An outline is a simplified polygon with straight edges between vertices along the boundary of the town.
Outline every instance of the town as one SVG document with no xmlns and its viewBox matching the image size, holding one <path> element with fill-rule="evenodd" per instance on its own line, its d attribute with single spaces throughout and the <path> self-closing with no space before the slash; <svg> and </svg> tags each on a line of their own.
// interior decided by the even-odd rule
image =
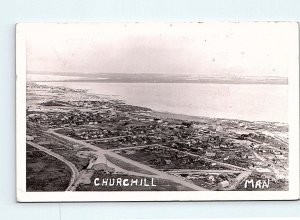
<svg viewBox="0 0 300 220">
<path fill-rule="evenodd" d="M 240 120 L 199 117 L 193 120 L 183 115 L 178 115 L 174 118 L 172 114 L 155 112 L 148 108 L 130 105 L 122 101 L 105 96 L 96 96 L 85 91 L 56 87 L 45 86 L 32 83 L 27 85 L 27 181 L 37 178 L 39 174 L 35 171 L 40 164 L 32 157 L 33 151 L 41 151 L 48 156 L 40 155 L 44 158 L 43 163 L 47 163 L 50 155 L 65 164 L 65 173 L 69 179 L 64 190 L 135 190 L 134 186 L 125 189 L 121 187 L 102 188 L 93 186 L 94 178 L 153 178 L 154 186 L 135 189 L 138 190 L 266 190 L 288 190 L 288 126 L 282 123 L 266 122 L 252 122 Z M 249 179 L 262 180 L 268 179 L 269 187 L 244 187 Z M 45 190 L 40 186 L 36 189 L 28 184 L 28 191 Z M 45 166 L 46 171 L 52 169 L 48 167 L 55 163 L 49 161 L 49 166 Z M 61 190 L 54 183 L 51 190 Z"/>
</svg>

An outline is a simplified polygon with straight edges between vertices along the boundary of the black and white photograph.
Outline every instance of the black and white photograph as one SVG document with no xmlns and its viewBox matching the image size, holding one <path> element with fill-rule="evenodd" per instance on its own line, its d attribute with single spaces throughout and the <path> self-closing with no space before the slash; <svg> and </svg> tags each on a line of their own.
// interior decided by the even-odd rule
<svg viewBox="0 0 300 220">
<path fill-rule="evenodd" d="M 299 29 L 298 23 L 288 22 L 196 23 L 62 23 L 16 24 L 17 78 L 17 196 L 19 201 L 158 201 L 191 200 L 288 200 L 299 198 Z"/>
</svg>

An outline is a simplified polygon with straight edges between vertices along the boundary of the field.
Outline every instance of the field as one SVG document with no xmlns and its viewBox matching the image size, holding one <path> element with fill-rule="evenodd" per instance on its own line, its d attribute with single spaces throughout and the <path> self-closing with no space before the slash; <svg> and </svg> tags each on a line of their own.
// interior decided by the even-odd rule
<svg viewBox="0 0 300 220">
<path fill-rule="evenodd" d="M 188 154 L 164 147 L 155 147 L 152 146 L 148 147 L 136 149 L 124 150 L 115 151 L 121 155 L 131 159 L 158 169 L 197 169 L 201 170 L 214 169 L 224 169 L 223 167 L 203 159 L 197 156 L 188 155 Z"/>
<path fill-rule="evenodd" d="M 64 191 L 68 186 L 71 175 L 71 171 L 69 167 L 65 164 L 57 159 L 45 153 L 27 145 L 26 159 L 27 163 L 26 168 L 26 190 L 30 192 L 31 191 Z"/>
</svg>

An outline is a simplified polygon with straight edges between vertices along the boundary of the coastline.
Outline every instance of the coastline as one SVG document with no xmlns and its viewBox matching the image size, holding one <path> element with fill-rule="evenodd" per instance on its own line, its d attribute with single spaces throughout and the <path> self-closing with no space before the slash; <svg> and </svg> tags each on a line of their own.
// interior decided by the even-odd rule
<svg viewBox="0 0 300 220">
<path fill-rule="evenodd" d="M 213 122 L 220 121 L 232 121 L 237 122 L 256 123 L 263 123 L 277 125 L 284 126 L 288 126 L 288 123 L 281 122 L 263 121 L 253 121 L 241 119 L 221 118 L 216 118 L 201 116 L 196 116 L 183 114 L 168 112 L 162 111 L 158 111 L 152 110 L 151 115 L 153 116 L 162 118 L 167 119 L 174 119 L 193 122 L 198 122 L 203 123 L 209 121 L 215 121 Z"/>
<path fill-rule="evenodd" d="M 239 122 L 254 123 L 273 124 L 271 125 L 287 126 L 288 128 L 288 123 L 286 122 L 267 121 L 259 120 L 252 120 L 254 121 L 249 120 L 234 118 L 226 118 L 214 117 L 202 116 L 190 115 L 179 113 L 175 113 L 167 111 L 160 111 L 154 110 L 148 107 L 130 104 L 126 103 L 126 101 L 115 97 L 113 97 L 117 95 L 98 94 L 88 91 L 88 89 L 75 89 L 64 86 L 46 85 L 42 84 L 38 84 L 38 82 L 30 81 L 29 80 L 28 84 L 35 84 L 35 85 L 47 87 L 53 89 L 58 89 L 58 88 L 70 91 L 71 92 L 79 92 L 82 94 L 86 95 L 88 97 L 97 97 L 101 99 L 108 99 L 111 101 L 120 102 L 118 103 L 123 103 L 129 106 L 134 106 L 142 108 L 145 108 L 150 110 L 153 117 L 158 117 L 164 119 L 169 119 L 186 121 L 193 122 L 207 123 L 209 121 L 216 123 L 216 121 Z"/>
<path fill-rule="evenodd" d="M 47 107 L 44 110 L 48 111 L 50 117 L 41 118 L 34 122 L 35 109 L 30 113 L 33 117 L 33 123 L 47 123 L 50 130 L 60 128 L 64 130 L 60 134 L 64 139 L 75 138 L 71 141 L 75 141 L 80 137 L 80 144 L 95 148 L 99 145 L 99 152 L 112 148 L 115 156 L 120 154 L 121 160 L 127 160 L 136 163 L 152 165 L 152 169 L 173 169 L 181 166 L 185 169 L 209 169 L 213 174 L 215 169 L 226 166 L 234 167 L 233 170 L 239 169 L 248 171 L 244 169 L 254 170 L 253 164 L 259 168 L 271 158 L 275 158 L 272 151 L 277 150 L 278 144 L 287 143 L 286 138 L 277 137 L 266 142 L 272 144 L 272 140 L 280 139 L 275 148 L 264 144 L 265 133 L 274 132 L 274 136 L 279 133 L 288 131 L 285 126 L 279 126 L 274 123 L 262 122 L 258 123 L 238 120 L 203 117 L 157 111 L 148 108 L 126 104 L 126 102 L 91 93 L 86 90 L 70 88 L 62 86 L 52 86 L 27 83 L 29 91 L 32 88 L 39 92 L 46 90 L 43 97 L 36 104 Z M 269 158 L 265 159 L 258 154 L 254 148 L 261 145 Z M 204 184 L 194 176 L 194 173 L 186 174 L 182 174 L 196 179 L 194 184 Z M 119 129 L 120 123 L 124 125 L 129 122 L 133 124 L 125 129 Z M 106 110 L 93 116 L 93 110 L 101 109 L 103 106 Z M 81 111 L 74 120 L 73 106 Z M 56 113 L 60 109 L 70 109 L 65 114 Z M 127 138 L 132 135 L 133 139 L 115 139 L 124 136 L 124 131 Z M 253 174 L 255 178 L 260 178 L 261 172 Z M 85 126 L 80 127 L 84 124 L 76 123 L 77 119 L 83 121 Z M 273 168 L 267 171 L 270 175 L 274 175 Z M 286 156 L 282 156 L 280 160 L 285 164 Z M 111 133 L 106 132 L 107 127 L 112 127 Z M 202 178 L 208 178 L 208 175 L 213 175 L 208 172 Z M 252 157 L 246 161 L 244 155 Z M 118 148 L 126 151 L 117 153 Z M 278 152 L 288 153 L 279 148 Z M 168 171 L 172 175 L 178 175 L 172 171 Z M 237 178 L 231 181 L 240 182 Z M 30 134 L 35 133 L 33 128 Z M 90 118 L 87 122 L 84 118 Z M 195 164 L 192 168 L 189 164 Z M 43 112 L 43 107 L 39 111 Z M 73 129 L 78 125 L 78 129 Z M 96 129 L 98 133 L 93 133 Z M 118 147 L 114 146 L 118 142 Z M 59 117 L 52 115 L 58 114 Z M 144 130 L 140 131 L 141 126 Z M 105 148 L 102 147 L 105 142 Z M 281 167 L 277 169 L 286 169 Z"/>
</svg>

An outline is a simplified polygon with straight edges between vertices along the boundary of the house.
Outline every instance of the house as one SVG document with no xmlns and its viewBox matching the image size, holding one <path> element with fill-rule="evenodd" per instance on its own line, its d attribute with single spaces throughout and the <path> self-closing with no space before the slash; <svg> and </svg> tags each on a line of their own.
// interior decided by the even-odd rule
<svg viewBox="0 0 300 220">
<path fill-rule="evenodd" d="M 97 171 L 101 171 L 107 174 L 110 174 L 115 172 L 115 169 L 110 167 L 109 166 L 105 164 L 100 163 L 98 164 L 94 164 L 92 167 L 92 169 Z"/>
<path fill-rule="evenodd" d="M 50 145 L 52 143 L 49 141 L 41 141 L 37 143 L 40 145 Z"/>
<path fill-rule="evenodd" d="M 229 156 L 226 157 L 222 159 L 225 161 L 229 159 Z"/>
<path fill-rule="evenodd" d="M 223 132 L 224 130 L 222 126 L 218 125 L 216 128 L 216 131 L 219 132 Z"/>
<path fill-rule="evenodd" d="M 285 159 L 287 158 L 283 155 L 276 155 L 275 158 L 280 159 Z"/>
<path fill-rule="evenodd" d="M 165 163 L 168 165 L 169 165 L 173 162 L 171 160 L 167 159 L 165 159 Z"/>
<path fill-rule="evenodd" d="M 80 145 L 76 144 L 74 144 L 73 147 L 76 151 L 77 150 L 80 148 Z"/>
<path fill-rule="evenodd" d="M 220 147 L 223 148 L 227 148 L 227 145 L 223 144 L 221 144 Z"/>
<path fill-rule="evenodd" d="M 219 183 L 218 186 L 219 189 L 222 189 L 229 186 L 229 182 L 227 181 L 223 181 Z"/>
<path fill-rule="evenodd" d="M 256 157 L 253 155 L 248 155 L 248 159 L 254 159 Z"/>
<path fill-rule="evenodd" d="M 26 141 L 33 141 L 34 139 L 34 137 L 27 135 L 26 137 Z"/>
<path fill-rule="evenodd" d="M 206 151 L 205 156 L 211 157 L 215 157 L 217 155 L 215 154 L 217 153 L 213 152 Z"/>
<path fill-rule="evenodd" d="M 253 159 L 254 157 L 254 155 L 245 153 L 242 153 L 241 156 L 243 159 Z"/>
</svg>

